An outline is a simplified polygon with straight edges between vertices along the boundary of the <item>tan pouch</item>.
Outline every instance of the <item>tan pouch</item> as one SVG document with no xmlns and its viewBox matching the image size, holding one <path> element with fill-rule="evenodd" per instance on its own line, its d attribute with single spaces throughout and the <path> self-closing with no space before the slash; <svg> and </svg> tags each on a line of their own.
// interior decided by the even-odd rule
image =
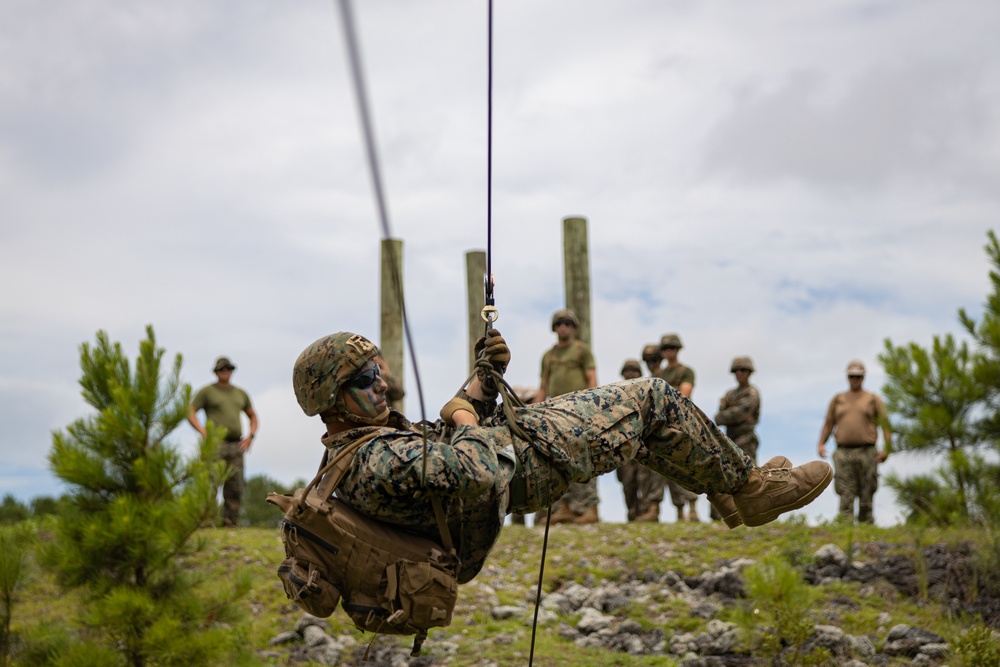
<svg viewBox="0 0 1000 667">
<path fill-rule="evenodd" d="M 310 614 L 323 618 L 330 616 L 336 609 L 341 597 L 339 589 L 323 577 L 320 569 L 312 563 L 288 556 L 278 568 L 278 576 L 288 597 Z"/>
<path fill-rule="evenodd" d="M 406 560 L 401 560 L 388 566 L 386 571 L 387 581 L 386 597 L 393 612 L 388 620 L 392 624 L 404 623 L 421 628 L 442 627 L 450 624 L 458 593 L 458 584 L 455 578 L 448 573 L 425 562 L 414 562 Z"/>
</svg>

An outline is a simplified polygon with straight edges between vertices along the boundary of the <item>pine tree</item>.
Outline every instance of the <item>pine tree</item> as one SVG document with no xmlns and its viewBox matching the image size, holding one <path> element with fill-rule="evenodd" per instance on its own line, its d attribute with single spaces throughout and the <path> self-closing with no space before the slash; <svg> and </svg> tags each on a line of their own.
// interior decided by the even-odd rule
<svg viewBox="0 0 1000 667">
<path fill-rule="evenodd" d="M 250 582 L 244 574 L 219 584 L 200 578 L 193 558 L 204 546 L 196 531 L 212 521 L 225 466 L 216 456 L 222 433 L 210 429 L 194 456 L 184 457 L 166 440 L 187 414 L 191 388 L 180 381 L 181 357 L 178 353 L 168 374 L 161 373 L 166 350 L 157 348 L 153 328 L 149 326 L 133 368 L 118 342 L 112 344 L 104 331 L 97 332 L 95 345 L 84 344 L 80 347 L 82 396 L 97 413 L 74 422 L 63 432 L 55 432 L 49 460 L 52 471 L 70 487 L 64 509 L 55 521 L 54 539 L 42 548 L 42 556 L 64 589 L 82 592 L 81 637 L 59 661 L 66 664 L 159 665 L 200 665 L 221 662 L 231 644 L 223 624 L 236 618 L 235 601 L 247 592 Z"/>
<path fill-rule="evenodd" d="M 975 498 L 970 496 L 973 484 L 968 451 L 981 443 L 972 416 L 975 409 L 985 398 L 985 388 L 972 376 L 977 356 L 970 351 L 967 343 L 958 344 L 950 333 L 942 337 L 935 336 L 930 352 L 915 343 L 896 347 L 887 338 L 884 352 L 879 356 L 887 375 L 887 383 L 884 388 L 888 411 L 900 419 L 893 422 L 894 451 L 919 451 L 945 454 L 948 467 L 948 476 L 954 485 L 948 494 L 948 487 L 939 488 L 934 494 L 935 503 L 926 493 L 923 498 L 894 477 L 887 478 L 888 484 L 896 489 L 903 502 L 912 495 L 918 507 L 910 507 L 933 513 L 937 521 L 966 520 L 976 512 L 970 510 Z M 927 480 L 913 480 L 914 484 L 927 488 Z M 944 509 L 949 505 L 957 508 L 958 516 Z M 955 502 L 946 500 L 948 495 L 955 495 Z"/>
<path fill-rule="evenodd" d="M 984 311 L 978 323 L 963 309 L 959 310 L 959 321 L 978 345 L 981 353 L 974 368 L 975 379 L 986 388 L 989 409 L 985 410 L 978 424 L 982 436 L 996 444 L 1000 443 L 1000 245 L 995 231 L 988 231 L 988 242 L 984 247 L 993 267 L 989 274 L 992 290 L 984 304 Z"/>
</svg>

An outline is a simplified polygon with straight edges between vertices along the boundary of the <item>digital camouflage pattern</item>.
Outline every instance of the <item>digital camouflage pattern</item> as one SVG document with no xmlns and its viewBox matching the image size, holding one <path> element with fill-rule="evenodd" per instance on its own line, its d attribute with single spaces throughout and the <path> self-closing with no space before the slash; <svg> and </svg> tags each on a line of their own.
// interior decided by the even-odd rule
<svg viewBox="0 0 1000 667">
<path fill-rule="evenodd" d="M 334 408 L 340 386 L 377 355 L 378 351 L 375 345 L 361 335 L 345 332 L 340 332 L 317 339 L 300 354 L 293 368 L 293 385 L 298 403 L 307 416 L 314 416 Z"/>
<path fill-rule="evenodd" d="M 584 483 L 633 459 L 699 493 L 734 492 L 744 484 L 754 462 L 740 450 L 695 405 L 659 379 L 636 379 L 568 394 L 514 409 L 517 424 L 530 436 L 527 441 L 512 436 L 501 411 L 478 427 L 461 426 L 451 431 L 438 421 L 428 438 L 426 460 L 422 457 L 423 443 L 418 427 L 394 412 L 387 426 L 359 428 L 323 438 L 324 444 L 333 451 L 376 429 L 379 435 L 360 447 L 337 492 L 338 497 L 363 513 L 437 540 L 438 532 L 429 495 L 439 494 L 463 565 L 458 580 L 465 583 L 475 576 L 495 543 L 507 512 L 525 513 L 545 508 L 566 491 L 570 482 Z M 511 502 L 509 488 L 518 462 L 526 493 L 517 504 Z M 426 479 L 420 481 L 426 463 Z"/>
<path fill-rule="evenodd" d="M 758 389 L 751 384 L 746 387 L 737 387 L 727 392 L 721 400 L 719 411 L 714 417 L 716 424 L 726 427 L 727 436 L 756 462 L 759 445 L 759 439 L 755 432 L 755 427 L 759 420 L 760 410 L 760 395 Z"/>
<path fill-rule="evenodd" d="M 643 479 L 643 486 L 651 502 L 660 502 L 664 495 L 664 487 L 669 489 L 672 504 L 676 507 L 681 507 L 697 498 L 697 494 L 693 493 L 676 482 L 651 473 Z M 695 383 L 695 375 L 694 370 L 678 362 L 673 368 L 663 366 L 656 372 L 656 376 L 664 380 L 672 387 L 677 388 L 684 383 Z M 662 344 L 680 345 L 680 338 L 675 334 L 664 335 L 663 340 L 668 342 Z"/>
<path fill-rule="evenodd" d="M 873 523 L 873 497 L 878 485 L 877 462 L 877 451 L 875 445 L 856 447 L 848 447 L 838 446 L 833 453 L 833 459 L 835 466 L 835 490 L 840 498 L 839 509 L 842 516 L 853 521 L 854 515 L 854 501 L 858 498 L 858 522 Z"/>
</svg>

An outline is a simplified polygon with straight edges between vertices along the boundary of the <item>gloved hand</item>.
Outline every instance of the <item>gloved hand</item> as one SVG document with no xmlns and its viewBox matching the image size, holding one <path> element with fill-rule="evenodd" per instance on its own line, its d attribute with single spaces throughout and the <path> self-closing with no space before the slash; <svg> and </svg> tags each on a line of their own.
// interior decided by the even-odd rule
<svg viewBox="0 0 1000 667">
<path fill-rule="evenodd" d="M 486 337 L 481 337 L 477 342 L 474 349 L 476 358 L 483 358 L 490 362 L 497 371 L 503 376 L 511 359 L 511 353 L 509 348 L 499 331 L 495 329 L 489 329 Z"/>
<path fill-rule="evenodd" d="M 472 414 L 478 421 L 478 416 L 474 406 L 468 401 L 459 397 L 455 397 L 443 406 L 440 412 L 441 418 L 450 426 L 456 426 L 454 419 L 455 412 L 460 411 L 466 411 Z"/>
</svg>

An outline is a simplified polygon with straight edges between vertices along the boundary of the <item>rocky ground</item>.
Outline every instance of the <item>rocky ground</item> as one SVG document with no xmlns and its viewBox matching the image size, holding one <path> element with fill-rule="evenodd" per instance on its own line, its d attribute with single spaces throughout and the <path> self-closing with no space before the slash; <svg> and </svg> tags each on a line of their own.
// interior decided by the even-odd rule
<svg viewBox="0 0 1000 667">
<path fill-rule="evenodd" d="M 691 576 L 677 571 L 635 573 L 615 581 L 568 581 L 542 598 L 538 615 L 539 627 L 579 646 L 609 651 L 609 664 L 614 664 L 613 654 L 668 657 L 681 667 L 714 667 L 768 664 L 745 650 L 739 626 L 720 618 L 725 607 L 739 604 L 746 595 L 743 572 L 755 562 L 747 558 L 724 560 L 711 569 Z M 893 664 L 944 665 L 954 657 L 947 640 L 931 631 L 906 624 L 886 613 L 879 614 L 876 626 L 861 634 L 848 634 L 836 623 L 843 612 L 858 608 L 863 600 L 889 586 L 905 596 L 938 600 L 949 612 L 972 619 L 977 615 L 995 629 L 993 638 L 1000 644 L 1000 598 L 991 595 L 976 582 L 972 548 L 967 543 L 952 547 L 932 544 L 914 558 L 894 553 L 888 544 L 870 543 L 858 546 L 858 556 L 852 559 L 833 543 L 821 547 L 802 569 L 803 578 L 813 586 L 828 586 L 838 581 L 859 583 L 858 596 L 840 596 L 820 612 L 804 647 L 787 647 L 807 656 L 815 646 L 827 649 L 835 665 L 858 667 Z M 366 642 L 372 637 L 355 632 L 331 632 L 330 622 L 303 614 L 296 626 L 272 638 L 270 656 L 282 663 L 360 664 L 367 648 L 368 664 L 398 667 L 445 664 L 466 638 L 451 628 L 431 633 L 421 656 L 412 658 L 404 647 L 376 642 L 369 648 Z M 515 628 L 530 625 L 534 612 L 534 591 L 525 592 L 521 604 L 501 604 L 497 589 L 491 587 L 490 573 L 486 571 L 472 584 L 481 609 L 484 601 L 493 619 L 516 621 Z M 701 619 L 698 631 L 671 631 L 660 608 L 686 606 L 689 615 Z M 637 606 L 650 612 L 651 623 L 641 624 L 624 612 Z M 500 633 L 489 639 L 496 647 L 516 641 L 513 633 Z M 481 665 L 495 664 L 483 657 Z"/>
</svg>

